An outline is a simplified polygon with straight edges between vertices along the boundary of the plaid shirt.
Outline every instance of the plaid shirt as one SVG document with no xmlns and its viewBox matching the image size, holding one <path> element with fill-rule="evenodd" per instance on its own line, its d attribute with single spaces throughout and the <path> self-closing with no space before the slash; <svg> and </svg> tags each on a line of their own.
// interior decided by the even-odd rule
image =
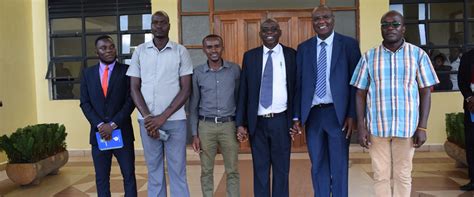
<svg viewBox="0 0 474 197">
<path fill-rule="evenodd" d="M 353 74 L 350 84 L 359 89 L 368 90 L 366 104 L 366 119 L 367 127 L 371 134 L 378 137 L 400 137 L 407 138 L 412 137 L 418 125 L 419 113 L 419 88 L 423 88 L 431 86 L 439 82 L 428 55 L 420 48 L 405 41 L 398 50 L 393 52 L 381 45 L 366 52 L 361 58 Z"/>
</svg>

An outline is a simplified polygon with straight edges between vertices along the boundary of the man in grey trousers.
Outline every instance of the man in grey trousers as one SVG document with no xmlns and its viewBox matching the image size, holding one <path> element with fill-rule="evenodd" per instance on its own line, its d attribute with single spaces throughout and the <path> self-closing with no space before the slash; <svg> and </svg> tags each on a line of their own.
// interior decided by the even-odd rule
<svg viewBox="0 0 474 197">
<path fill-rule="evenodd" d="M 166 155 L 168 173 L 170 184 L 170 192 L 172 197 L 190 197 L 186 175 L 186 116 L 183 106 L 191 92 L 191 85 L 192 63 L 188 52 L 185 47 L 169 40 L 168 34 L 170 29 L 169 18 L 165 12 L 160 11 L 153 13 L 151 27 L 154 40 L 139 45 L 133 54 L 127 74 L 130 78 L 131 84 L 131 96 L 139 112 L 138 119 L 140 127 L 140 131 L 148 173 L 148 197 L 165 197 L 167 193 L 164 159 Z"/>
</svg>

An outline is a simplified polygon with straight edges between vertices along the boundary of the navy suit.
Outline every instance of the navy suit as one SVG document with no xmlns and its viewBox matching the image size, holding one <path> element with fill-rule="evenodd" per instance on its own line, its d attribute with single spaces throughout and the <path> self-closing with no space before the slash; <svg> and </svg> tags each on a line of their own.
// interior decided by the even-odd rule
<svg viewBox="0 0 474 197">
<path fill-rule="evenodd" d="M 130 95 L 130 80 L 126 73 L 129 65 L 116 62 L 112 71 L 108 84 L 107 97 L 104 96 L 102 89 L 99 71 L 99 64 L 85 69 L 82 74 L 80 93 L 81 91 L 80 102 L 80 106 L 85 116 L 90 124 L 90 143 L 92 146 L 92 153 L 96 175 L 96 184 L 98 196 L 110 196 L 110 184 L 109 184 L 111 164 L 111 158 L 114 154 L 120 166 L 121 171 L 124 178 L 124 184 L 125 196 L 137 196 L 134 161 L 135 163 L 134 146 L 133 144 L 134 140 L 133 129 L 130 116 L 134 109 L 134 105 Z M 97 126 L 102 122 L 107 123 L 114 122 L 122 132 L 124 147 L 119 149 L 100 151 L 97 146 L 97 142 L 95 134 L 98 130 Z"/>
<path fill-rule="evenodd" d="M 249 50 L 244 55 L 240 80 L 239 96 L 236 113 L 236 126 L 247 126 L 250 136 L 250 141 L 252 152 L 254 172 L 254 196 L 270 196 L 270 166 L 273 172 L 273 181 L 272 192 L 273 196 L 289 196 L 289 186 L 288 182 L 289 174 L 289 167 L 291 148 L 291 142 L 289 134 L 289 128 L 292 122 L 293 108 L 293 96 L 295 95 L 296 53 L 294 49 L 282 45 L 285 62 L 287 91 L 287 110 L 271 118 L 264 118 L 258 115 L 258 110 L 260 98 L 260 90 L 262 77 L 263 57 L 263 46 Z"/>
<path fill-rule="evenodd" d="M 312 164 L 312 173 L 313 187 L 315 191 L 315 196 L 329 196 L 331 192 L 333 196 L 347 196 L 348 186 L 348 147 L 349 141 L 345 139 L 345 132 L 341 132 L 344 124 L 344 120 L 349 117 L 355 120 L 356 116 L 355 109 L 355 88 L 349 84 L 351 78 L 354 70 L 361 56 L 359 46 L 355 39 L 339 34 L 334 32 L 334 37 L 330 67 L 329 86 L 333 101 L 333 103 L 323 107 L 313 106 L 313 98 L 315 94 L 317 70 L 316 60 L 317 56 L 317 38 L 315 37 L 309 39 L 298 46 L 297 53 L 297 66 L 295 108 L 295 117 L 299 118 L 302 124 L 306 126 L 308 150 Z"/>
</svg>

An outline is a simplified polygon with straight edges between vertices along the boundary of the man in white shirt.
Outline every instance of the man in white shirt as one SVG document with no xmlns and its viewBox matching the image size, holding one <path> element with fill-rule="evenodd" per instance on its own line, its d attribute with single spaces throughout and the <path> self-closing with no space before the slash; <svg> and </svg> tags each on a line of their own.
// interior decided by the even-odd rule
<svg viewBox="0 0 474 197">
<path fill-rule="evenodd" d="M 280 196 L 285 197 L 289 196 L 289 172 L 291 143 L 289 131 L 292 119 L 292 111 L 293 95 L 295 95 L 295 75 L 296 71 L 295 60 L 296 53 L 294 49 L 283 46 L 279 42 L 281 31 L 277 21 L 273 19 L 267 19 L 261 24 L 260 31 L 260 37 L 264 45 L 247 51 L 244 55 L 240 80 L 239 97 L 236 115 L 236 126 L 238 126 L 238 138 L 241 142 L 245 140 L 250 132 L 250 141 L 253 159 L 254 177 L 254 196 Z M 270 186 L 270 168 L 272 171 L 272 186 Z"/>
</svg>

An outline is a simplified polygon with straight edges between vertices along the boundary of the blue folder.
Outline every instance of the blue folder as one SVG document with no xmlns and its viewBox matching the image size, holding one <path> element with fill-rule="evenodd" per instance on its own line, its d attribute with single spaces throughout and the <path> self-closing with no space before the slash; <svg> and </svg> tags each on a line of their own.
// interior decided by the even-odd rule
<svg viewBox="0 0 474 197">
<path fill-rule="evenodd" d="M 120 129 L 117 129 L 112 131 L 112 138 L 109 140 L 102 139 L 99 132 L 96 132 L 96 137 L 98 145 L 99 150 L 103 151 L 104 150 L 108 150 L 121 148 L 123 147 L 123 143 L 121 131 Z"/>
<path fill-rule="evenodd" d="M 474 122 L 474 113 L 471 112 L 470 114 L 471 116 L 471 122 Z"/>
</svg>

